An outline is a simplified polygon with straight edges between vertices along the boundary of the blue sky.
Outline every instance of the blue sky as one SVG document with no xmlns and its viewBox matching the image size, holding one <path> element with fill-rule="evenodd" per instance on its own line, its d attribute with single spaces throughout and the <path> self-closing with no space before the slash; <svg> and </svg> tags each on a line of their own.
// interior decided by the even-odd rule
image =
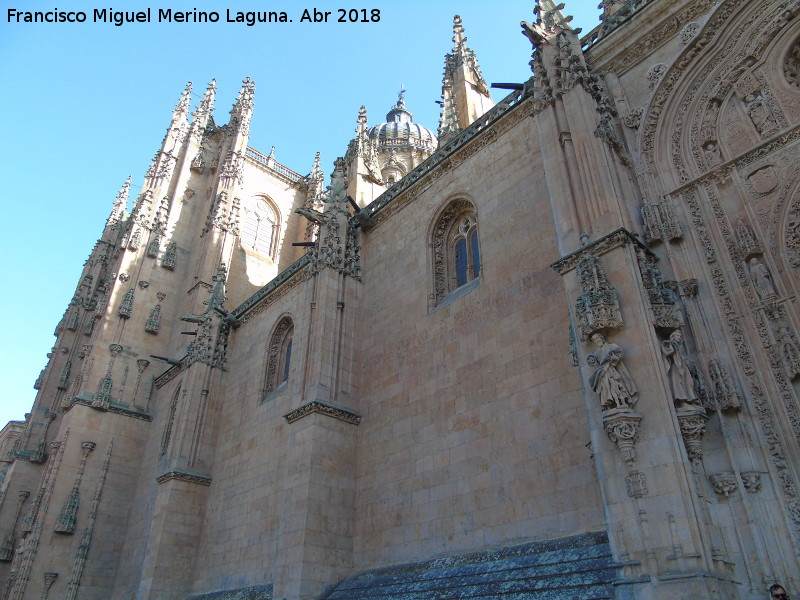
<svg viewBox="0 0 800 600">
<path fill-rule="evenodd" d="M 277 160 L 297 172 L 308 173 L 316 151 L 322 152 L 322 166 L 329 176 L 334 158 L 343 154 L 354 131 L 360 105 L 367 106 L 369 125 L 382 123 L 402 84 L 406 89 L 406 103 L 416 122 L 437 130 L 444 54 L 452 48 L 452 15 L 461 14 L 469 46 L 476 52 L 484 75 L 488 82 L 522 82 L 530 76 L 530 44 L 520 32 L 519 21 L 534 21 L 533 1 L 419 0 L 347 3 L 282 1 L 265 4 L 252 2 L 122 3 L 51 2 L 0 0 L 0 71 L 3 77 L 0 111 L 4 119 L 5 141 L 0 147 L 1 205 L 6 224 L 0 247 L 9 278 L 0 299 L 3 320 L 0 371 L 5 392 L 0 403 L 0 428 L 9 419 L 22 419 L 35 400 L 33 384 L 55 340 L 53 332 L 75 290 L 80 270 L 103 226 L 117 192 L 128 175 L 133 175 L 131 197 L 139 192 L 146 169 L 165 132 L 173 108 L 188 80 L 194 82 L 193 107 L 212 77 L 218 81 L 215 121 L 224 124 L 245 75 L 256 81 L 255 111 L 249 144 L 266 154 L 275 145 Z M 86 23 L 7 23 L 8 9 L 50 11 L 86 11 Z M 285 10 L 295 22 L 247 25 L 224 22 L 227 11 Z M 91 22 L 93 9 L 112 8 L 118 11 L 151 10 L 153 22 L 117 25 Z M 218 23 L 156 23 L 157 9 L 217 11 L 221 17 Z M 597 0 L 567 0 L 566 11 L 586 33 L 598 23 Z M 335 23 L 339 8 L 379 9 L 380 23 Z M 304 8 L 332 12 L 329 23 L 299 23 Z"/>
</svg>

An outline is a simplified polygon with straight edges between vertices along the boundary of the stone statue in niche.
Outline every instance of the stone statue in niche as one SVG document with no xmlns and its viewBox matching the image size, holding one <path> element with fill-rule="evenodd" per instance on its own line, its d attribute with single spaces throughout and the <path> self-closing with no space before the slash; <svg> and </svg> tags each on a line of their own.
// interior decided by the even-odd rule
<svg viewBox="0 0 800 600">
<path fill-rule="evenodd" d="M 760 299 L 764 301 L 777 297 L 777 293 L 775 289 L 771 274 L 767 266 L 760 262 L 757 258 L 754 257 L 749 260 L 749 269 L 750 277 Z"/>
<path fill-rule="evenodd" d="M 746 95 L 745 101 L 747 112 L 758 132 L 762 137 L 778 130 L 778 124 L 770 108 L 760 93 Z"/>
<path fill-rule="evenodd" d="M 678 411 L 692 411 L 703 410 L 699 399 L 705 395 L 697 365 L 689 358 L 684 349 L 682 331 L 677 329 L 670 334 L 669 339 L 662 341 L 662 352 L 664 356 L 668 373 L 673 400 Z"/>
<path fill-rule="evenodd" d="M 716 140 L 709 140 L 702 145 L 703 155 L 708 168 L 712 167 L 723 162 L 721 156 L 718 144 Z"/>
<path fill-rule="evenodd" d="M 600 396 L 601 408 L 605 411 L 630 410 L 637 401 L 635 397 L 637 389 L 625 366 L 622 362 L 623 352 L 619 346 L 613 343 L 607 342 L 601 333 L 595 333 L 590 337 L 598 349 L 590 354 L 587 361 L 590 366 L 598 366 L 589 379 L 592 389 Z"/>
</svg>

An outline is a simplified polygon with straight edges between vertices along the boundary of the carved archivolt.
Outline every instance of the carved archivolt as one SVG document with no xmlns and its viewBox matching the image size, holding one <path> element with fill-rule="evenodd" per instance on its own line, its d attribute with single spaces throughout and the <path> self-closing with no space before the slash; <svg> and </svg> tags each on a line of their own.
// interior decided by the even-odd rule
<svg viewBox="0 0 800 600">
<path fill-rule="evenodd" d="M 454 231 L 458 230 L 462 222 L 472 223 L 465 234 L 477 229 L 477 216 L 474 205 L 464 197 L 451 202 L 440 215 L 434 227 L 432 240 L 433 256 L 434 291 L 433 290 L 434 305 L 438 304 L 448 293 L 457 287 L 455 283 L 454 263 L 452 254 L 451 241 Z"/>
<path fill-rule="evenodd" d="M 264 389 L 265 394 L 273 391 L 287 379 L 291 356 L 291 350 L 294 327 L 292 319 L 288 316 L 284 316 L 277 324 L 270 339 L 267 357 L 267 368 Z"/>
<path fill-rule="evenodd" d="M 795 87 L 800 88 L 800 38 L 798 38 L 792 46 L 784 62 L 784 74 L 788 82 Z"/>
</svg>

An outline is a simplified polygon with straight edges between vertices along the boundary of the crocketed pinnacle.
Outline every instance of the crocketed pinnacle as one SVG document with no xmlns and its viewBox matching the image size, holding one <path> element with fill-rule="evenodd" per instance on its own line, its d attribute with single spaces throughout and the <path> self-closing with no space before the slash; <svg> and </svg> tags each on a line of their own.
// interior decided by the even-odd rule
<svg viewBox="0 0 800 600">
<path fill-rule="evenodd" d="M 190 102 L 192 89 L 192 83 L 193 82 L 189 81 L 186 86 L 175 108 L 175 113 L 180 113 L 188 116 L 190 106 Z"/>
<path fill-rule="evenodd" d="M 203 117 L 209 117 L 212 113 L 214 108 L 216 89 L 217 87 L 215 79 L 212 79 L 207 88 L 201 100 L 199 105 L 194 114 L 195 119 Z"/>
<path fill-rule="evenodd" d="M 254 102 L 255 82 L 248 76 L 243 80 L 243 84 L 236 101 L 231 111 L 231 114 L 240 114 L 252 110 Z"/>
<path fill-rule="evenodd" d="M 113 204 L 111 212 L 107 224 L 119 221 L 121 219 L 128 202 L 131 182 L 131 176 L 129 175 L 122 187 L 120 189 Z"/>
</svg>

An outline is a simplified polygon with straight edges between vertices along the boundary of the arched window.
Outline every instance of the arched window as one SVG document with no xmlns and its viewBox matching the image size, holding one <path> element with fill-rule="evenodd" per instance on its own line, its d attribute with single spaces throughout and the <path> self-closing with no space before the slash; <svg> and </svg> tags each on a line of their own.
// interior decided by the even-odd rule
<svg viewBox="0 0 800 600">
<path fill-rule="evenodd" d="M 473 204 L 465 199 L 458 199 L 448 205 L 438 218 L 433 233 L 434 287 L 434 305 L 438 304 L 451 292 L 478 278 L 481 273 L 481 266 L 477 215 Z"/>
<path fill-rule="evenodd" d="M 244 216 L 242 220 L 241 241 L 243 245 L 268 256 L 274 260 L 276 256 L 279 227 L 279 219 L 278 212 L 272 203 L 264 197 L 259 197 L 244 208 Z"/>
<path fill-rule="evenodd" d="M 288 380 L 291 363 L 293 334 L 294 329 L 292 319 L 286 315 L 277 324 L 270 339 L 268 350 L 266 379 L 264 388 L 266 394 L 274 391 L 282 384 Z"/>
</svg>

